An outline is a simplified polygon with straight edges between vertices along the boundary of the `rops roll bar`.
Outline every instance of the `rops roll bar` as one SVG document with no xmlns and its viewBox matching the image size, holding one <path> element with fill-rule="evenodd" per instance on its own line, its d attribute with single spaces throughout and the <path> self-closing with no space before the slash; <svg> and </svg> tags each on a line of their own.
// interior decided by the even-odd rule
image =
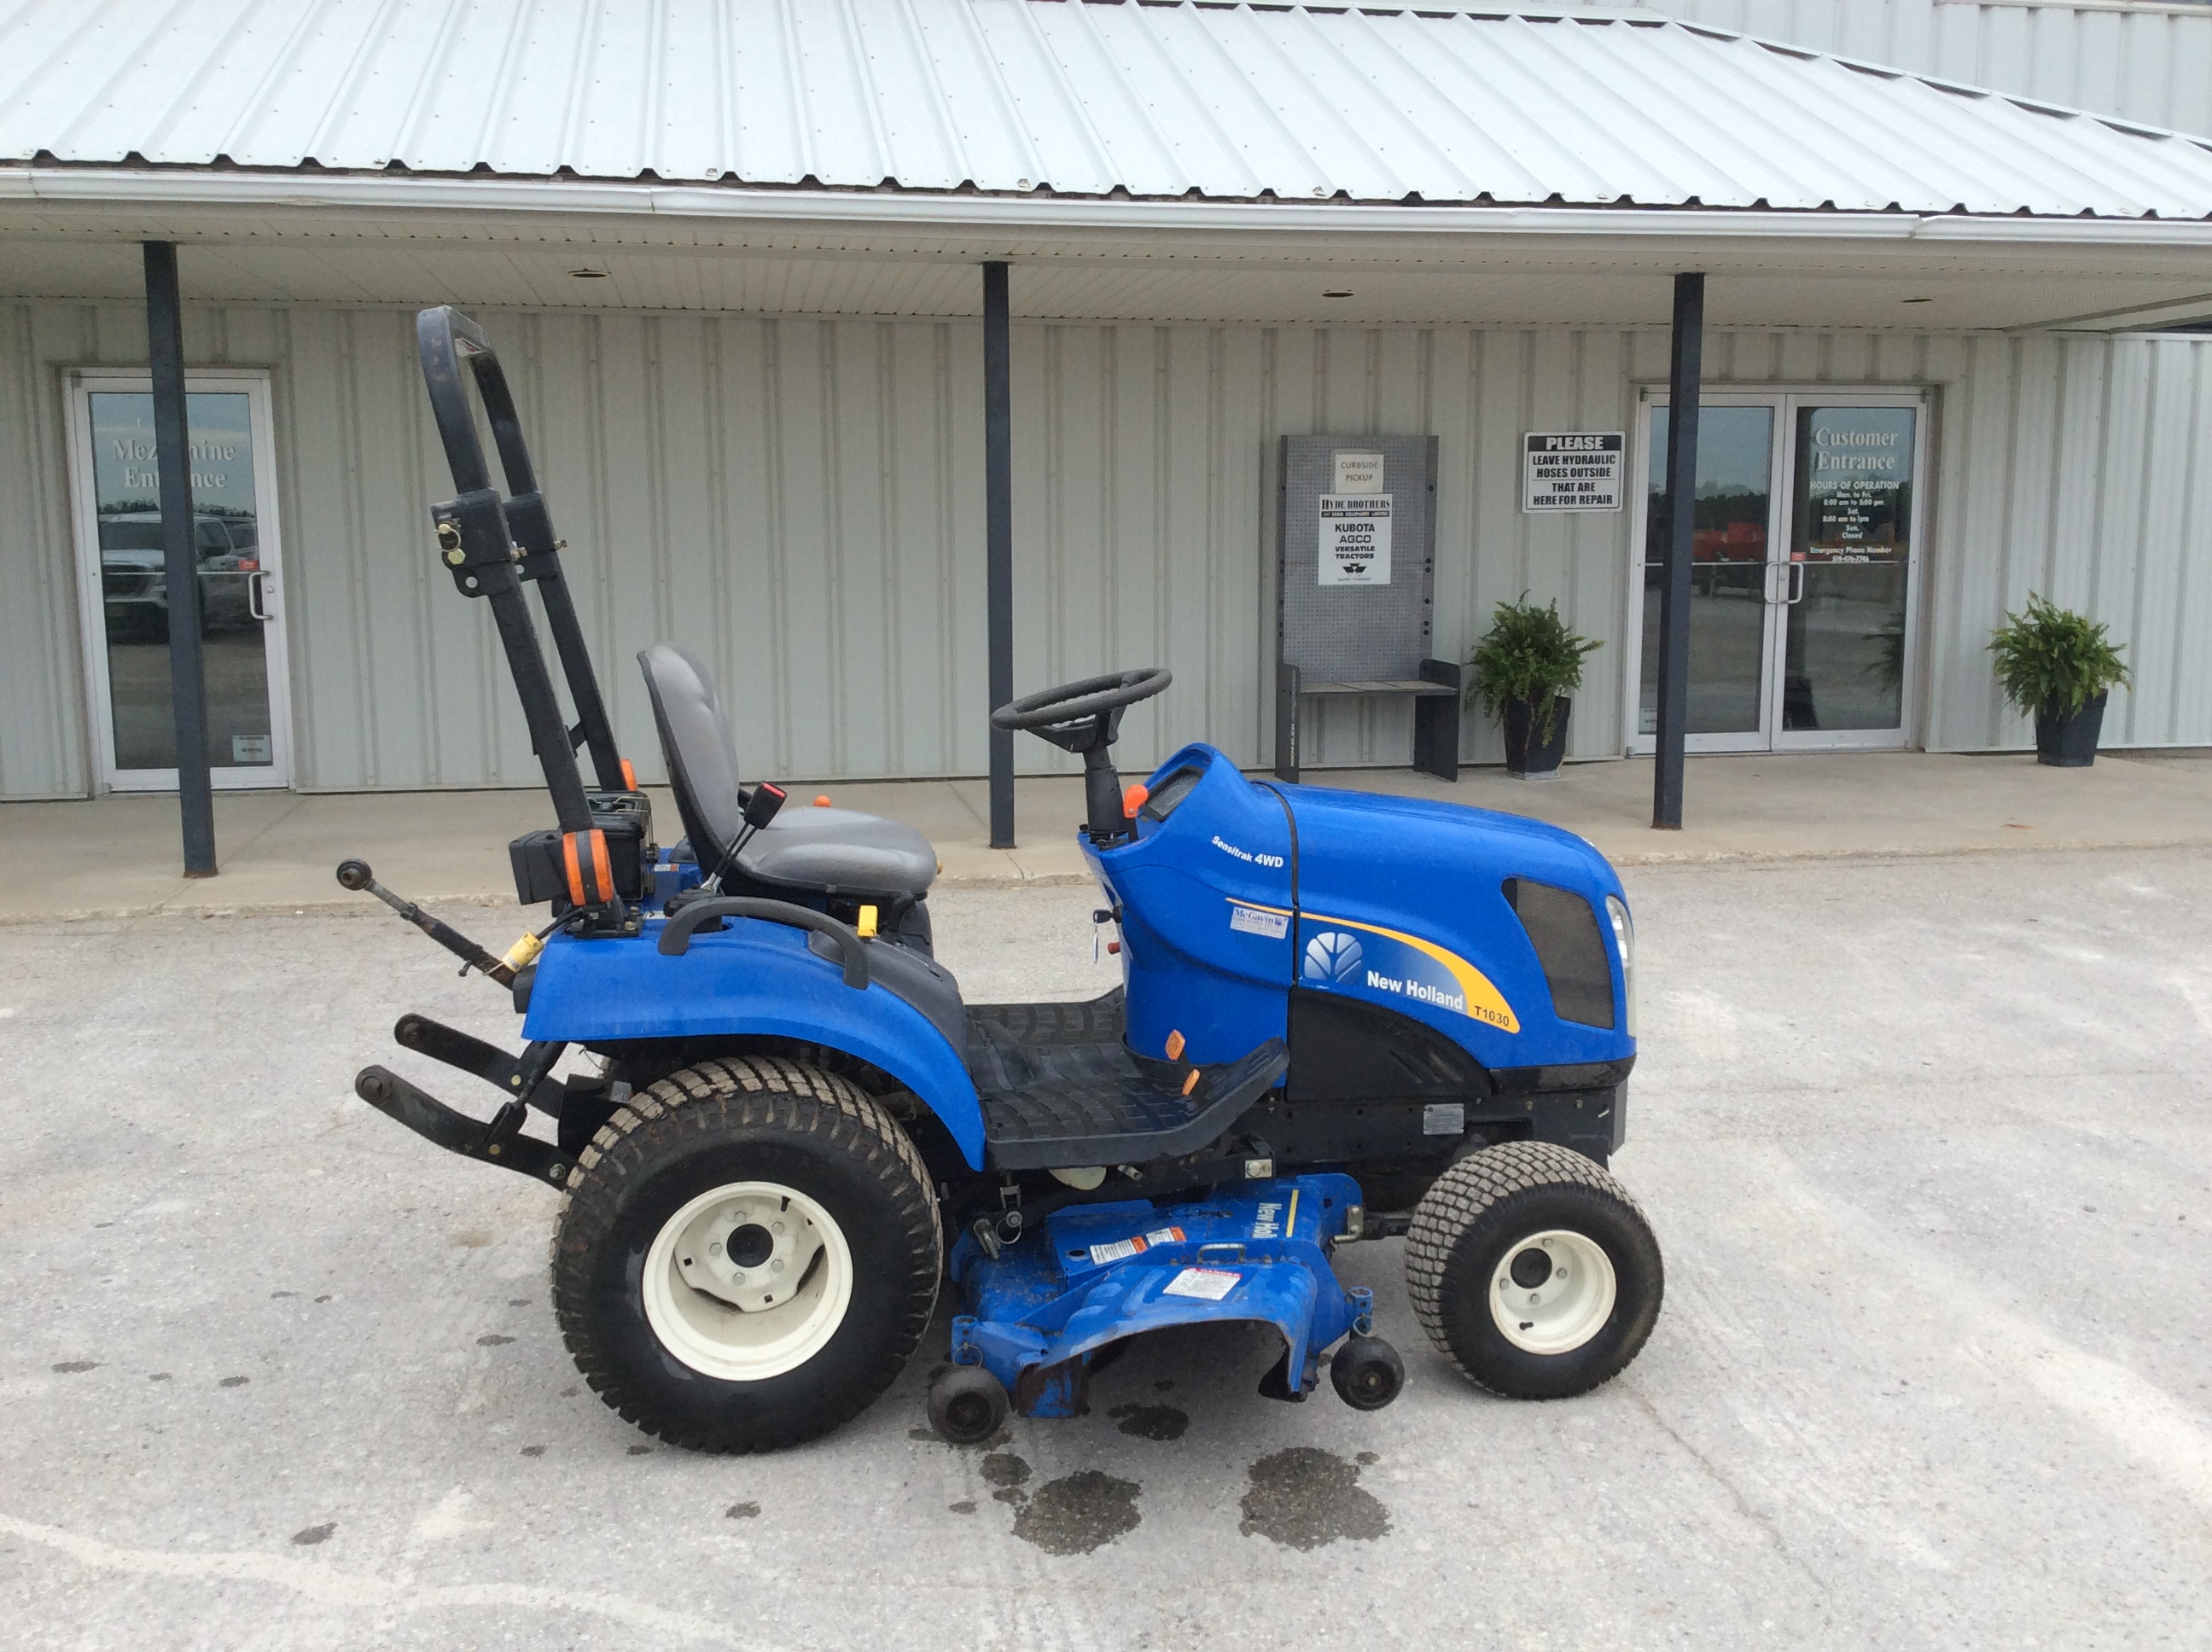
<svg viewBox="0 0 2212 1652">
<path fill-rule="evenodd" d="M 513 396 L 496 354 L 477 322 L 448 306 L 422 310 L 417 316 L 418 351 L 431 404 L 459 496 L 433 507 L 441 555 L 463 595 L 489 598 L 562 828 L 568 832 L 588 829 L 588 811 L 574 754 L 579 741 L 588 748 L 600 790 L 635 789 L 622 761 L 560 560 L 547 502 L 538 485 Z M 520 586 L 536 583 L 579 720 L 575 730 L 566 728 Z M 508 495 L 502 501 L 493 485 L 461 369 L 465 359 L 489 422 Z"/>
</svg>

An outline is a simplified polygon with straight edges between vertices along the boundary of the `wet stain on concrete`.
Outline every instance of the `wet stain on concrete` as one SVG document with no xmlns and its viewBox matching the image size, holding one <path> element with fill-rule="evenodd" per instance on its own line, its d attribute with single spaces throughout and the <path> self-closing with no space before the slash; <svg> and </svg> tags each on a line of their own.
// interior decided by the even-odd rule
<svg viewBox="0 0 2212 1652">
<path fill-rule="evenodd" d="M 240 1375 L 224 1377 L 220 1381 L 219 1386 L 225 1388 L 234 1388 L 249 1384 L 251 1378 L 246 1376 Z"/>
<path fill-rule="evenodd" d="M 271 1292 L 271 1300 L 296 1297 L 300 1293 L 289 1291 L 279 1291 Z"/>
<path fill-rule="evenodd" d="M 51 1369 L 57 1374 L 78 1374 L 97 1369 L 99 1362 L 78 1360 L 61 1362 L 53 1364 Z"/>
<path fill-rule="evenodd" d="M 561 1390 L 559 1397 L 567 1398 L 576 1397 L 580 1392 L 580 1388 L 577 1386 L 570 1386 Z"/>
<path fill-rule="evenodd" d="M 318 1546 L 329 1539 L 336 1529 L 336 1521 L 331 1521 L 307 1527 L 294 1534 L 290 1540 L 294 1545 L 306 1546 Z"/>
<path fill-rule="evenodd" d="M 497 1334 L 485 1334 L 476 1339 L 477 1345 L 486 1347 L 505 1345 L 512 1343 L 516 1339 L 510 1336 Z"/>
<path fill-rule="evenodd" d="M 1155 1382 L 1154 1387 L 1156 1391 L 1164 1393 L 1172 1390 L 1175 1386 L 1173 1380 L 1170 1379 L 1160 1379 Z"/>
<path fill-rule="evenodd" d="M 939 1437 L 932 1428 L 926 1427 L 909 1428 L 908 1434 L 909 1440 L 921 1442 L 932 1441 Z"/>
<path fill-rule="evenodd" d="M 1108 1415 L 1119 1419 L 1119 1432 L 1127 1436 L 1163 1442 L 1179 1439 L 1187 1430 L 1190 1420 L 1186 1413 L 1174 1406 L 1164 1405 L 1145 1406 L 1126 1404 L 1111 1408 Z"/>
<path fill-rule="evenodd" d="M 546 1446 L 540 1444 L 524 1447 L 520 1449 L 520 1455 L 532 1458 L 542 1457 L 546 1452 Z"/>
<path fill-rule="evenodd" d="M 313 1300 L 317 1303 L 327 1303 L 333 1299 L 331 1296 L 328 1294 L 316 1296 Z"/>
<path fill-rule="evenodd" d="M 977 1504 L 973 1499 L 965 1499 L 955 1502 L 949 1505 L 949 1511 L 957 1515 L 972 1515 L 976 1511 Z"/>
<path fill-rule="evenodd" d="M 1018 1508 L 1027 1503 L 1030 1495 L 1019 1487 L 1009 1486 L 995 1491 L 991 1494 L 994 1500 Z"/>
<path fill-rule="evenodd" d="M 983 1459 L 978 1467 L 982 1478 L 997 1486 L 1008 1487 L 1024 1485 L 1030 1478 L 1032 1472 L 1030 1464 L 1018 1455 L 1008 1452 L 994 1452 Z"/>
<path fill-rule="evenodd" d="M 1370 1450 L 1358 1452 L 1355 1461 L 1362 1466 L 1371 1466 L 1379 1461 L 1378 1454 Z"/>
<path fill-rule="evenodd" d="M 157 1382 L 172 1381 L 172 1374 L 165 1371 L 149 1374 L 148 1380 Z"/>
<path fill-rule="evenodd" d="M 511 1307 L 523 1307 L 529 1306 L 532 1299 L 526 1297 L 508 1299 L 507 1305 Z"/>
<path fill-rule="evenodd" d="M 1376 1540 L 1390 1530 L 1389 1510 L 1370 1494 L 1358 1487 L 1359 1467 L 1317 1448 L 1297 1447 L 1273 1453 L 1249 1466 L 1249 1488 L 1242 1500 L 1241 1534 L 1263 1536 L 1276 1543 L 1307 1552 L 1340 1540 Z"/>
<path fill-rule="evenodd" d="M 652 1454 L 652 1448 L 645 1445 L 632 1445 L 627 1449 L 627 1455 L 632 1456 L 641 1456 Z"/>
<path fill-rule="evenodd" d="M 755 1501 L 746 1501 L 734 1503 L 726 1509 L 726 1519 L 743 1519 L 757 1518 L 761 1512 L 760 1504 Z"/>
<path fill-rule="evenodd" d="M 1048 1552 L 1058 1555 L 1089 1553 L 1136 1528 L 1140 1517 L 1135 1505 L 1139 1485 L 1088 1468 L 1043 1484 L 1015 1515 L 1013 1534 Z"/>
<path fill-rule="evenodd" d="M 489 1230 L 471 1230 L 456 1232 L 451 1236 L 450 1243 L 454 1248 L 478 1248 L 489 1247 L 494 1242 L 494 1236 Z"/>
</svg>

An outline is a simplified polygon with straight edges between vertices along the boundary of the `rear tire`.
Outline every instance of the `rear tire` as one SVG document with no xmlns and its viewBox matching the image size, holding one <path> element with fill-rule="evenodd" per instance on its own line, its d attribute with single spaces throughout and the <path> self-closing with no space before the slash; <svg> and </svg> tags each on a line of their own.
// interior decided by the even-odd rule
<svg viewBox="0 0 2212 1652">
<path fill-rule="evenodd" d="M 1636 1202 L 1607 1172 L 1571 1149 L 1549 1143 L 1516 1141 L 1471 1154 L 1439 1177 L 1416 1209 L 1407 1234 L 1406 1263 L 1410 1297 L 1418 1318 L 1434 1345 L 1474 1383 L 1504 1397 L 1545 1400 L 1579 1395 L 1613 1378 L 1638 1355 L 1654 1327 L 1663 1294 L 1663 1268 L 1656 1241 Z"/>
<path fill-rule="evenodd" d="M 832 1430 L 865 1409 L 897 1376 L 929 1322 L 942 1267 L 939 1227 L 927 1172 L 902 1129 L 848 1079 L 781 1058 L 737 1057 L 684 1068 L 630 1098 L 580 1154 L 555 1238 L 553 1275 L 556 1315 L 579 1369 L 604 1401 L 644 1431 L 686 1447 L 720 1453 L 769 1450 L 797 1444 Z"/>
</svg>

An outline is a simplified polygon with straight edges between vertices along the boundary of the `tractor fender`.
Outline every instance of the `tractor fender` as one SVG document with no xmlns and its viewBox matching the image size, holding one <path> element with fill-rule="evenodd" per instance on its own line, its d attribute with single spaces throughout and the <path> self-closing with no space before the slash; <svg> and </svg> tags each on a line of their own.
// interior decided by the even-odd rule
<svg viewBox="0 0 2212 1652">
<path fill-rule="evenodd" d="M 885 985 L 880 973 L 863 988 L 847 986 L 840 965 L 808 947 L 806 932 L 758 919 L 732 919 L 720 932 L 698 932 L 681 955 L 663 955 L 656 944 L 662 924 L 650 921 L 638 937 L 582 939 L 560 933 L 551 938 L 536 966 L 524 1030 L 529 1039 L 594 1044 L 620 1040 L 759 1036 L 786 1037 L 833 1048 L 878 1066 L 917 1096 L 945 1126 L 971 1169 L 983 1165 L 984 1134 L 981 1104 L 962 1054 L 928 1016 Z"/>
</svg>

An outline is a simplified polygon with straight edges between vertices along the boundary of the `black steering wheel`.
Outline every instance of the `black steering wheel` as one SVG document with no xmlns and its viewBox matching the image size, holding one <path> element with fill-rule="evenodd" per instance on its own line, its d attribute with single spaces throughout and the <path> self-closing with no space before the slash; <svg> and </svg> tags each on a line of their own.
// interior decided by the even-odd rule
<svg viewBox="0 0 2212 1652">
<path fill-rule="evenodd" d="M 995 729 L 1041 732 L 1117 711 L 1162 693 L 1172 682 L 1172 671 L 1166 668 L 1158 667 L 1110 673 L 1070 683 L 1016 700 L 994 711 L 990 721 Z"/>
</svg>

